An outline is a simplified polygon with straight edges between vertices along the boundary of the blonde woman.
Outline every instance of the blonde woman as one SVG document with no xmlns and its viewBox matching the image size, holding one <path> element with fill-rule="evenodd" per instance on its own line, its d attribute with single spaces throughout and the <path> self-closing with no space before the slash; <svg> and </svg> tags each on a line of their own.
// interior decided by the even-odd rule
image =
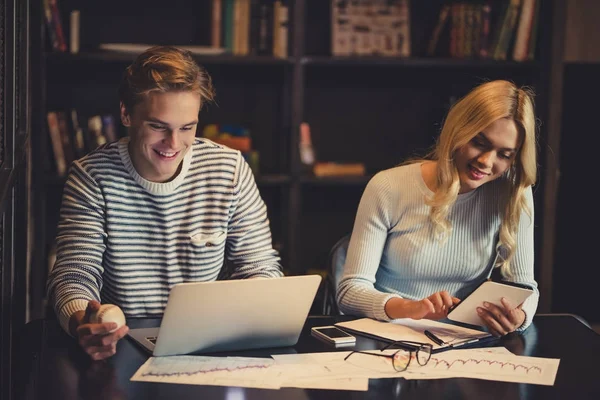
<svg viewBox="0 0 600 400">
<path fill-rule="evenodd" d="M 485 83 L 475 88 L 450 109 L 435 148 L 427 157 L 378 173 L 368 184 L 360 203 L 350 241 L 344 272 L 337 290 L 337 299 L 342 312 L 384 320 L 399 318 L 440 319 L 446 317 L 448 309 L 485 280 L 493 265 L 498 265 L 504 279 L 534 287 L 535 293 L 523 304 L 511 304 L 503 299 L 503 308 L 484 303 L 476 310 L 492 333 L 499 336 L 528 327 L 537 308 L 539 293 L 534 279 L 533 216 L 532 186 L 536 180 L 536 143 L 535 120 L 532 93 L 509 82 L 500 80 Z"/>
</svg>

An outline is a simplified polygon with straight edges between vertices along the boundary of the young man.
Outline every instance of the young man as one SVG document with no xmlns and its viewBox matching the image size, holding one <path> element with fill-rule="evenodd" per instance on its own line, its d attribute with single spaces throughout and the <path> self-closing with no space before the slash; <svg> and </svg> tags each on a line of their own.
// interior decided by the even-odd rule
<svg viewBox="0 0 600 400">
<path fill-rule="evenodd" d="M 129 137 L 102 146 L 74 163 L 65 186 L 57 238 L 57 260 L 48 280 L 48 295 L 63 328 L 78 339 L 80 344 L 93 359 L 103 359 L 115 354 L 117 342 L 129 331 L 125 326 L 109 334 L 116 324 L 89 324 L 90 313 L 98 309 L 99 302 L 119 305 L 127 317 L 159 316 L 163 313 L 171 286 L 181 282 L 217 280 L 226 256 L 232 267 L 231 278 L 280 277 L 282 272 L 277 252 L 272 248 L 271 235 L 265 206 L 259 194 L 251 171 L 239 152 L 195 136 L 200 108 L 204 103 L 212 100 L 214 95 L 211 79 L 186 51 L 171 47 L 154 47 L 144 52 L 126 70 L 119 90 L 122 123 L 128 128 Z"/>
</svg>

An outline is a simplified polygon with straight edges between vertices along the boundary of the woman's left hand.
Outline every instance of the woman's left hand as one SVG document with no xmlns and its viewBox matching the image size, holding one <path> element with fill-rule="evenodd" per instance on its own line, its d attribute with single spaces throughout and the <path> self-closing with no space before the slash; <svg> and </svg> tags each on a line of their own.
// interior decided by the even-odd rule
<svg viewBox="0 0 600 400">
<path fill-rule="evenodd" d="M 522 304 L 514 308 L 506 298 L 502 298 L 501 300 L 503 307 L 500 307 L 488 302 L 483 302 L 483 307 L 477 307 L 477 312 L 489 329 L 492 334 L 496 336 L 503 336 L 514 331 L 522 325 L 525 320 L 525 313 L 522 309 Z"/>
</svg>

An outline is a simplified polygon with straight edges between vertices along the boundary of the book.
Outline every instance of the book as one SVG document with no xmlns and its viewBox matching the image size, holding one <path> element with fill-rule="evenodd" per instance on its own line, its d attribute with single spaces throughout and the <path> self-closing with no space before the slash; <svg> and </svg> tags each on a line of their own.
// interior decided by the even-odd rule
<svg viewBox="0 0 600 400">
<path fill-rule="evenodd" d="M 212 4 L 211 27 L 211 47 L 216 48 L 220 48 L 221 44 L 222 16 L 222 0 L 212 0 Z"/>
<path fill-rule="evenodd" d="M 71 127 L 73 146 L 74 150 L 75 158 L 78 159 L 84 156 L 87 153 L 83 130 L 80 125 L 78 114 L 77 110 L 73 108 L 70 112 Z"/>
<path fill-rule="evenodd" d="M 237 55 L 242 55 L 242 48 L 241 39 L 243 26 L 242 25 L 242 14 L 243 0 L 234 0 L 233 5 L 232 43 L 232 54 Z"/>
<path fill-rule="evenodd" d="M 516 61 L 523 61 L 527 58 L 529 39 L 533 25 L 535 10 L 535 6 L 536 0 L 523 0 L 522 9 L 520 15 L 512 58 Z"/>
<path fill-rule="evenodd" d="M 510 0 L 510 1 L 498 41 L 493 58 L 497 60 L 506 60 L 508 51 L 509 48 L 516 29 L 515 30 L 520 10 L 521 0 Z"/>
<path fill-rule="evenodd" d="M 439 14 L 437 23 L 433 31 L 428 44 L 427 54 L 431 56 L 435 55 L 437 46 L 442 32 L 447 23 L 451 8 L 449 4 L 444 4 L 441 9 Z"/>
<path fill-rule="evenodd" d="M 315 176 L 320 177 L 345 176 L 364 176 L 366 172 L 365 167 L 363 163 L 349 163 L 327 162 L 316 162 L 313 167 L 313 172 Z"/>
<path fill-rule="evenodd" d="M 56 44 L 59 51 L 64 52 L 67 50 L 67 46 L 64 33 L 60 14 L 57 2 L 57 0 L 48 0 L 49 5 L 51 13 L 52 23 L 55 33 Z"/>
<path fill-rule="evenodd" d="M 69 42 L 69 50 L 71 54 L 75 54 L 79 53 L 80 47 L 80 10 L 73 10 L 70 14 L 70 28 L 69 35 L 70 33 Z"/>
<path fill-rule="evenodd" d="M 500 39 L 502 35 L 502 31 L 505 27 L 509 12 L 508 13 L 509 5 L 511 0 L 504 0 L 501 2 L 490 2 L 490 20 L 492 24 L 490 33 L 491 37 L 488 46 L 488 58 L 494 58 L 496 50 L 499 45 Z M 495 5 L 492 9 L 491 4 Z"/>
<path fill-rule="evenodd" d="M 472 44 L 472 57 L 476 58 L 480 56 L 482 29 L 482 12 L 483 14 L 482 4 L 471 4 L 473 17 L 472 21 L 473 25 L 470 39 Z"/>
<path fill-rule="evenodd" d="M 474 12 L 474 8 L 472 4 L 464 4 L 462 5 L 464 15 L 463 22 L 464 27 L 463 52 L 463 56 L 466 58 L 471 58 L 473 54 L 473 38 Z"/>
<path fill-rule="evenodd" d="M 234 0 L 223 0 L 223 15 L 222 19 L 223 33 L 223 38 L 222 43 L 225 50 L 233 55 L 234 45 Z"/>
<path fill-rule="evenodd" d="M 259 15 L 258 16 L 259 22 L 257 43 L 256 44 L 256 53 L 259 55 L 271 55 L 273 52 L 273 26 L 274 22 L 273 11 L 273 3 L 267 0 L 258 0 Z"/>
<path fill-rule="evenodd" d="M 454 58 L 460 57 L 459 43 L 460 27 L 460 4 L 454 2 L 451 6 L 451 23 L 450 36 L 449 51 L 449 55 Z"/>
<path fill-rule="evenodd" d="M 281 58 L 286 58 L 288 55 L 288 23 L 289 13 L 288 6 L 280 0 L 276 0 L 274 4 L 273 43 L 273 56 Z"/>
<path fill-rule="evenodd" d="M 47 120 L 48 130 L 52 147 L 56 169 L 57 174 L 60 178 L 66 175 L 66 165 L 67 167 L 64 151 L 58 120 L 57 113 L 53 111 L 49 111 L 47 114 Z"/>
<path fill-rule="evenodd" d="M 249 7 L 249 54 L 258 55 L 260 31 L 261 27 L 261 4 L 260 0 L 250 0 Z"/>
<path fill-rule="evenodd" d="M 57 111 L 56 113 L 58 125 L 61 141 L 63 148 L 63 152 L 66 164 L 67 168 L 75 158 L 74 150 L 71 142 L 68 124 L 69 125 L 67 116 L 64 111 Z"/>
<path fill-rule="evenodd" d="M 491 26 L 491 6 L 489 2 L 485 2 L 485 3 L 481 5 L 481 14 L 479 44 L 479 57 L 484 58 L 484 59 L 489 57 L 489 41 Z"/>
<path fill-rule="evenodd" d="M 250 54 L 250 0 L 242 0 L 241 7 L 241 16 L 240 14 L 241 21 L 241 25 L 239 33 L 240 51 L 240 55 L 246 55 Z"/>
<path fill-rule="evenodd" d="M 53 51 L 60 51 L 60 48 L 52 17 L 52 9 L 51 11 L 49 0 L 43 0 L 44 15 L 44 19 L 46 23 L 46 31 Z"/>
<path fill-rule="evenodd" d="M 541 0 L 537 0 L 535 4 L 535 8 L 532 25 L 529 36 L 528 40 L 527 60 L 531 61 L 535 59 L 536 47 L 537 38 L 538 34 L 539 24 L 540 6 Z"/>
</svg>

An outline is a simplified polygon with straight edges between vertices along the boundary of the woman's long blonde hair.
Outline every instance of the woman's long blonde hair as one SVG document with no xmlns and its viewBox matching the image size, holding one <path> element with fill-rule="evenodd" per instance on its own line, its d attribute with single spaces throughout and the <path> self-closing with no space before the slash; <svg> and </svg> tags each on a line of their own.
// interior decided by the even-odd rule
<svg viewBox="0 0 600 400">
<path fill-rule="evenodd" d="M 425 159 L 437 161 L 436 188 L 433 196 L 425 201 L 431 206 L 430 216 L 436 235 L 443 240 L 448 236 L 452 228 L 448 218 L 449 211 L 456 200 L 460 189 L 459 173 L 453 159 L 456 152 L 496 120 L 503 118 L 514 120 L 519 132 L 520 145 L 513 163 L 502 179 L 506 185 L 505 189 L 508 194 L 501 223 L 497 251 L 502 251 L 501 263 L 502 273 L 506 276 L 510 276 L 510 262 L 516 250 L 516 234 L 523 209 L 531 215 L 525 199 L 525 190 L 536 182 L 537 169 L 536 150 L 536 131 L 533 98 L 533 92 L 529 88 L 517 86 L 510 81 L 496 80 L 479 85 L 454 105 L 450 110 L 444 122 L 442 130 L 433 150 Z"/>
</svg>

